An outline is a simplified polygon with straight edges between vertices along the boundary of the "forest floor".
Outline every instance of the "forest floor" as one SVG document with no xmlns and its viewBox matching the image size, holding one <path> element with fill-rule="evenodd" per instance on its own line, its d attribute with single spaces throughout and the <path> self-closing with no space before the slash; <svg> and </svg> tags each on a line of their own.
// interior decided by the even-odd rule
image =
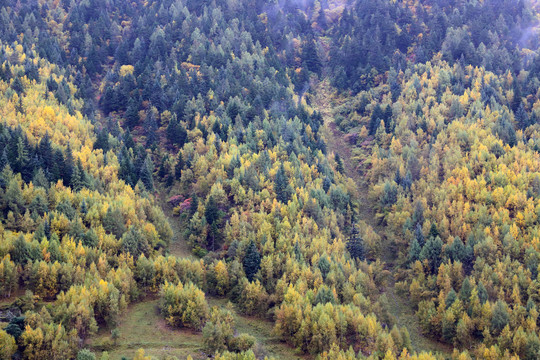
<svg viewBox="0 0 540 360">
<path fill-rule="evenodd" d="M 426 337 L 423 333 L 412 304 L 409 300 L 397 293 L 395 286 L 395 278 L 398 268 L 396 263 L 398 251 L 392 238 L 387 234 L 386 229 L 378 220 L 373 202 L 368 196 L 369 186 L 352 157 L 352 145 L 345 140 L 345 134 L 339 130 L 333 120 L 332 109 L 335 105 L 336 97 L 335 92 L 326 78 L 312 88 L 313 99 L 311 106 L 322 114 L 324 122 L 323 135 L 325 139 L 328 154 L 339 154 L 343 162 L 346 176 L 354 180 L 357 186 L 356 192 L 359 218 L 367 224 L 380 236 L 383 242 L 382 246 L 381 261 L 385 262 L 387 268 L 392 274 L 384 289 L 388 299 L 389 311 L 394 318 L 398 326 L 407 328 L 411 339 L 412 346 L 415 351 L 430 351 L 434 353 L 450 354 L 453 348 L 445 344 Z"/>
</svg>

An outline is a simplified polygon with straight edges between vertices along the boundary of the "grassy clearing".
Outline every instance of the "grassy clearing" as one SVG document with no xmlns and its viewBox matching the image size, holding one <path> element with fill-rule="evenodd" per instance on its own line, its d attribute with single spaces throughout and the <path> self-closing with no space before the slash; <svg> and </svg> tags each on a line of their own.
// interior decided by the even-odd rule
<svg viewBox="0 0 540 360">
<path fill-rule="evenodd" d="M 137 349 L 144 348 L 146 356 L 152 356 L 158 359 L 163 359 L 167 356 L 175 356 L 179 359 L 185 359 L 189 354 L 195 359 L 203 359 L 207 358 L 202 351 L 202 334 L 186 330 L 173 329 L 167 325 L 159 313 L 158 300 L 154 299 L 130 305 L 128 310 L 120 320 L 118 326 L 120 336 L 115 346 L 112 341 L 110 329 L 103 329 L 88 341 L 88 347 L 98 354 L 107 349 L 110 360 L 120 360 L 124 356 L 132 359 Z"/>
<path fill-rule="evenodd" d="M 174 207 L 169 203 L 167 201 L 167 191 L 162 187 L 159 192 L 158 200 L 166 216 L 173 231 L 173 236 L 170 244 L 168 248 L 170 254 L 183 258 L 195 259 L 195 258 L 187 241 L 184 237 L 185 228 L 188 224 L 179 217 L 172 216 Z"/>
<path fill-rule="evenodd" d="M 158 359 L 164 359 L 168 356 L 175 356 L 179 359 L 184 359 L 190 354 L 194 360 L 208 358 L 204 348 L 202 333 L 168 327 L 159 313 L 158 304 L 160 300 L 152 299 L 131 305 L 119 322 L 118 327 L 120 335 L 115 345 L 111 338 L 111 329 L 104 329 L 87 341 L 87 347 L 99 355 L 104 351 L 108 351 L 110 360 L 119 360 L 123 357 L 132 358 L 139 348 L 144 348 L 146 356 L 152 356 Z M 252 317 L 244 316 L 236 313 L 236 328 L 238 333 L 246 333 L 255 337 L 257 342 L 255 350 L 258 354 L 262 354 L 279 359 L 287 360 L 310 359 L 309 356 L 297 354 L 296 350 L 280 340 L 272 331 L 273 327 L 271 322 Z M 212 306 L 227 307 L 228 299 L 208 298 L 209 304 Z"/>
</svg>

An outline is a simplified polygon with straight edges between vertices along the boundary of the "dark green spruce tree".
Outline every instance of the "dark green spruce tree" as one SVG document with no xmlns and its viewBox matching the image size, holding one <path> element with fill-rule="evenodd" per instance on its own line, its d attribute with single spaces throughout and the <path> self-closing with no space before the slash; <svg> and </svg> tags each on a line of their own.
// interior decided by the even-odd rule
<svg viewBox="0 0 540 360">
<path fill-rule="evenodd" d="M 255 244 L 252 240 L 248 246 L 246 253 L 243 260 L 243 266 L 245 274 L 249 281 L 253 281 L 254 277 L 260 268 L 261 257 L 259 252 Z"/>
<path fill-rule="evenodd" d="M 275 177 L 274 185 L 274 189 L 276 193 L 277 200 L 285 204 L 289 201 L 290 197 L 290 187 L 289 183 L 283 164 L 281 164 L 279 169 Z"/>
<path fill-rule="evenodd" d="M 352 258 L 361 260 L 365 260 L 365 252 L 364 243 L 356 225 L 353 225 L 351 235 L 348 240 L 346 246 L 347 249 Z"/>
</svg>

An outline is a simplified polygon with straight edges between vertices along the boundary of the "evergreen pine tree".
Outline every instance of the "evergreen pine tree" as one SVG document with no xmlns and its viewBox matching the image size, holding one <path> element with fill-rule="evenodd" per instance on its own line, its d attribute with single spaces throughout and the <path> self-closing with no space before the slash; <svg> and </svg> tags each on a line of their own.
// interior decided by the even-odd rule
<svg viewBox="0 0 540 360">
<path fill-rule="evenodd" d="M 74 162 L 72 150 L 70 145 L 68 143 L 68 145 L 66 149 L 66 154 L 64 164 L 63 175 L 63 179 L 64 185 L 69 186 L 71 186 L 73 173 L 74 169 Z"/>
<path fill-rule="evenodd" d="M 515 120 L 517 124 L 520 129 L 524 129 L 529 126 L 529 117 L 525 110 L 523 103 L 521 103 L 515 114 Z"/>
<path fill-rule="evenodd" d="M 254 277 L 260 268 L 261 257 L 259 252 L 253 240 L 251 240 L 247 248 L 246 253 L 243 260 L 243 266 L 246 276 L 249 281 L 253 281 Z"/>
<path fill-rule="evenodd" d="M 178 126 L 179 126 L 176 114 L 173 114 L 172 118 L 171 119 L 168 124 L 166 132 L 168 141 L 172 144 L 176 144 L 176 137 Z"/>
<path fill-rule="evenodd" d="M 139 180 L 143 183 L 145 187 L 148 191 L 153 191 L 154 189 L 153 176 L 153 171 L 154 167 L 152 162 L 148 154 L 140 170 L 139 176 Z"/>
<path fill-rule="evenodd" d="M 415 229 L 415 239 L 418 243 L 419 247 L 421 248 L 423 247 L 425 243 L 425 239 L 423 233 L 421 225 L 418 223 L 417 222 Z"/>
<path fill-rule="evenodd" d="M 420 260 L 422 261 L 428 259 L 430 269 L 432 274 L 436 274 L 440 265 L 442 262 L 442 248 L 443 244 L 441 239 L 438 237 L 434 239 L 429 239 L 424 246 L 420 254 Z"/>
<path fill-rule="evenodd" d="M 457 299 L 457 294 L 453 288 L 451 288 L 451 289 L 447 295 L 447 296 L 445 301 L 446 305 L 447 310 Z"/>
<path fill-rule="evenodd" d="M 352 258 L 361 260 L 365 260 L 365 252 L 363 240 L 358 230 L 356 225 L 353 225 L 352 231 L 350 236 L 347 242 L 346 247 Z"/>
<path fill-rule="evenodd" d="M 156 117 L 155 119 L 154 111 L 151 109 L 147 114 L 146 120 L 144 125 L 146 133 L 146 147 L 149 148 L 153 147 L 156 143 L 157 139 L 157 131 L 158 127 Z"/>
<path fill-rule="evenodd" d="M 219 219 L 219 209 L 213 197 L 214 196 L 210 196 L 206 204 L 205 209 L 205 218 L 208 224 L 212 225 L 215 222 Z"/>
<path fill-rule="evenodd" d="M 48 132 L 44 135 L 44 136 L 39 143 L 39 145 L 38 149 L 42 167 L 45 169 L 50 169 L 52 166 L 54 159 L 54 155 L 50 139 Z"/>
<path fill-rule="evenodd" d="M 422 249 L 418 242 L 416 238 L 414 238 L 410 246 L 408 256 L 408 261 L 411 265 L 412 264 L 418 260 L 420 259 L 420 254 Z"/>
<path fill-rule="evenodd" d="M 30 258 L 30 250 L 28 245 L 26 241 L 23 236 L 24 235 L 19 235 L 15 241 L 13 245 L 13 249 L 11 251 L 11 258 L 16 264 L 20 264 L 24 265 Z"/>
<path fill-rule="evenodd" d="M 498 335 L 510 321 L 510 317 L 507 309 L 507 305 L 503 301 L 499 300 L 495 303 L 492 314 L 491 322 L 491 326 L 492 332 L 496 335 Z"/>
<path fill-rule="evenodd" d="M 102 149 L 104 154 L 108 152 L 110 147 L 109 144 L 109 135 L 105 129 L 103 129 L 99 131 L 98 130 L 96 140 L 94 144 L 94 149 Z"/>
<path fill-rule="evenodd" d="M 82 189 L 83 185 L 80 171 L 78 167 L 76 165 L 73 170 L 71 182 L 71 187 L 76 191 L 78 191 Z"/>
<path fill-rule="evenodd" d="M 440 234 L 435 223 L 433 222 L 431 225 L 429 234 L 428 238 L 435 238 L 439 236 L 440 236 Z"/>
<path fill-rule="evenodd" d="M 373 112 L 372 113 L 369 125 L 369 135 L 374 135 L 376 132 L 379 126 L 380 121 L 383 119 L 384 115 L 383 111 L 380 105 L 378 103 L 374 108 Z"/>
<path fill-rule="evenodd" d="M 478 297 L 481 303 L 484 304 L 489 298 L 487 291 L 485 287 L 482 282 L 479 282 L 477 286 Z"/>
<path fill-rule="evenodd" d="M 283 164 L 281 164 L 276 174 L 274 182 L 274 191 L 276 192 L 276 196 L 277 200 L 282 202 L 286 204 L 289 200 L 290 196 L 289 189 L 290 186 L 288 180 Z"/>
<path fill-rule="evenodd" d="M 135 144 L 129 128 L 127 128 L 125 134 L 124 132 L 123 140 L 124 144 L 127 149 L 134 148 L 135 146 Z"/>
<path fill-rule="evenodd" d="M 296 241 L 293 248 L 296 260 L 300 263 L 303 261 L 303 255 L 301 251 L 300 245 L 299 245 L 298 241 Z"/>
<path fill-rule="evenodd" d="M 167 159 L 166 156 L 163 156 L 162 161 L 161 159 L 160 166 L 158 171 L 158 175 L 161 180 L 163 180 L 168 172 L 167 169 L 166 163 Z"/>
<path fill-rule="evenodd" d="M 302 60 L 306 65 L 308 70 L 315 73 L 319 74 L 321 67 L 321 62 L 317 53 L 316 46 L 314 39 L 310 39 L 305 42 L 302 51 Z"/>
<path fill-rule="evenodd" d="M 213 196 L 210 196 L 206 204 L 205 209 L 205 218 L 210 227 L 208 235 L 207 242 L 208 247 L 215 251 L 215 246 L 216 242 L 220 237 L 219 229 L 218 225 L 220 217 L 220 211 L 218 206 L 215 201 Z"/>
<path fill-rule="evenodd" d="M 2 171 L 3 170 L 5 166 L 9 164 L 9 161 L 7 155 L 6 149 L 4 147 L 2 154 L 2 156 L 0 158 L 0 171 Z"/>
<path fill-rule="evenodd" d="M 239 156 L 238 155 L 234 157 L 233 157 L 230 162 L 228 167 L 227 168 L 227 175 L 229 178 L 233 178 L 234 176 L 234 170 L 239 167 L 240 167 L 241 164 Z"/>
<path fill-rule="evenodd" d="M 468 277 L 466 277 L 463 282 L 460 290 L 459 295 L 460 300 L 464 303 L 468 302 L 472 293 L 472 287 Z"/>
<path fill-rule="evenodd" d="M 26 145 L 22 137 L 19 137 L 17 143 L 16 155 L 13 170 L 17 173 L 21 173 L 24 179 L 27 175 L 29 175 L 27 166 L 30 159 L 29 160 L 28 150 Z"/>
<path fill-rule="evenodd" d="M 128 129 L 132 129 L 134 127 L 138 125 L 139 121 L 139 113 L 138 115 L 139 107 L 137 102 L 134 98 L 130 98 L 128 102 L 128 106 L 124 116 L 125 116 L 125 125 L 126 125 Z M 127 143 L 126 146 L 128 146 L 129 147 Z"/>
<path fill-rule="evenodd" d="M 331 186 L 332 182 L 328 176 L 326 176 L 323 181 L 323 190 L 327 193 Z"/>
<path fill-rule="evenodd" d="M 336 170 L 341 173 L 344 173 L 344 166 L 343 161 L 339 155 L 339 154 L 336 153 L 335 156 L 336 166 Z"/>
</svg>

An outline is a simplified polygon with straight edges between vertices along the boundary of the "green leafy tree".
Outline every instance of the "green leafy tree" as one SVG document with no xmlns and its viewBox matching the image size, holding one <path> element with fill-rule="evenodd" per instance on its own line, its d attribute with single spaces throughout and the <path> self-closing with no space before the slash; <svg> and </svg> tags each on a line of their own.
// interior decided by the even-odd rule
<svg viewBox="0 0 540 360">
<path fill-rule="evenodd" d="M 177 284 L 165 283 L 162 288 L 160 294 L 160 309 L 166 320 L 169 325 L 177 327 L 188 327 L 196 330 L 200 330 L 208 317 L 209 310 L 204 293 L 196 285 L 189 283 L 185 285 L 180 282 Z"/>
<path fill-rule="evenodd" d="M 235 323 L 234 316 L 231 310 L 227 309 L 221 309 L 214 306 L 211 310 L 209 318 L 203 329 L 203 339 L 206 346 L 213 353 L 217 351 L 221 352 L 228 349 L 230 343 L 234 336 L 235 328 L 234 330 Z"/>
<path fill-rule="evenodd" d="M 0 360 L 11 360 L 13 355 L 14 355 L 17 350 L 17 346 L 14 338 L 5 331 L 4 330 L 0 330 Z"/>
<path fill-rule="evenodd" d="M 326 254 L 324 254 L 319 260 L 317 266 L 318 264 L 318 267 L 321 272 L 323 279 L 326 279 L 327 276 L 330 271 L 330 267 L 331 265 Z"/>
<path fill-rule="evenodd" d="M 150 247 L 146 238 L 142 235 L 140 231 L 135 228 L 135 226 L 130 226 L 127 232 L 125 232 L 121 239 L 121 247 L 122 251 L 128 253 L 128 252 L 136 258 L 141 254 L 149 255 Z"/>
<path fill-rule="evenodd" d="M 126 230 L 124 217 L 119 209 L 109 206 L 105 215 L 102 222 L 104 229 L 108 232 L 113 234 L 117 239 L 121 239 Z"/>
</svg>

